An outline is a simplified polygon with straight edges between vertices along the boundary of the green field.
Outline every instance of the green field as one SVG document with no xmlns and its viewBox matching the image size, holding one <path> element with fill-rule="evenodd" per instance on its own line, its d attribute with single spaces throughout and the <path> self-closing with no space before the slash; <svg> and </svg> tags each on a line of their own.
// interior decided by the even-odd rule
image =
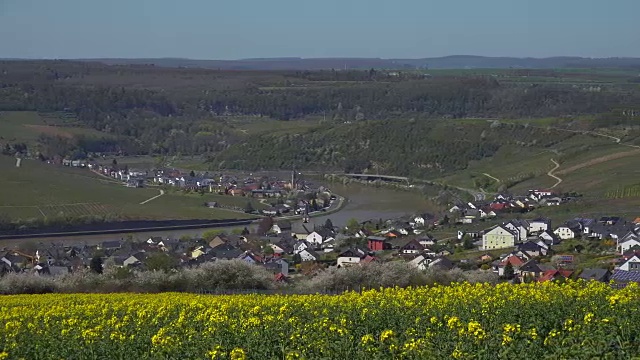
<svg viewBox="0 0 640 360">
<path fill-rule="evenodd" d="M 99 131 L 79 126 L 75 118 L 69 116 L 61 113 L 41 113 L 25 111 L 17 111 L 13 112 L 0 112 L 0 139 L 15 143 L 20 142 L 33 145 L 41 134 L 70 138 L 79 135 L 90 135 L 103 137 L 109 135 Z"/>
<path fill-rule="evenodd" d="M 635 169 L 639 161 L 640 149 L 616 143 L 613 139 L 588 133 L 571 133 L 558 128 L 548 128 L 542 124 L 557 126 L 568 126 L 567 120 L 555 119 L 539 119 L 533 124 L 545 128 L 548 134 L 563 133 L 569 136 L 549 146 L 538 146 L 535 141 L 521 144 L 510 144 L 502 146 L 493 156 L 484 158 L 478 161 L 470 161 L 467 168 L 453 173 L 439 180 L 458 187 L 474 188 L 478 178 L 491 176 L 497 179 L 515 193 L 520 193 L 529 189 L 552 186 L 557 181 L 546 174 L 554 167 L 553 159 L 561 164 L 554 173 L 562 178 L 563 182 L 558 186 L 558 190 L 584 192 L 588 194 L 599 195 L 610 189 L 635 183 L 637 176 Z M 509 120 L 511 124 L 531 124 L 528 120 Z M 500 184 L 491 179 L 494 186 L 491 190 L 495 191 Z M 466 124 L 472 120 L 465 120 L 459 123 Z M 605 133 L 599 129 L 597 133 Z M 581 122 L 589 119 L 580 119 Z"/>
<path fill-rule="evenodd" d="M 92 173 L 88 170 L 70 168 L 47 164 L 32 160 L 24 160 L 20 168 L 15 168 L 15 158 L 0 155 L 0 213 L 13 219 L 37 218 L 47 216 L 61 216 L 96 215 L 113 214 L 123 218 L 138 219 L 189 219 L 193 218 L 206 219 L 247 218 L 246 214 L 219 209 L 209 209 L 203 205 L 206 200 L 199 196 L 186 196 L 179 194 L 166 194 L 141 206 L 141 202 L 157 195 L 160 190 L 153 188 L 136 189 L 126 187 L 119 183 Z"/>
</svg>

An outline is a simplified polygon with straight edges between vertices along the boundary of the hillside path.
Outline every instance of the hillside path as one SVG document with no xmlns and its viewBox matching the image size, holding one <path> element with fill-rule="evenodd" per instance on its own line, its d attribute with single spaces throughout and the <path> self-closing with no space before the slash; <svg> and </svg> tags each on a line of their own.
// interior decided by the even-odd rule
<svg viewBox="0 0 640 360">
<path fill-rule="evenodd" d="M 165 194 L 164 190 L 160 189 L 160 194 L 150 198 L 144 201 L 140 202 L 140 206 L 141 205 L 145 204 L 153 200 L 158 198 L 163 195 Z"/>
<path fill-rule="evenodd" d="M 499 179 L 487 173 L 484 173 L 482 174 L 492 179 L 497 182 L 502 182 Z"/>
<path fill-rule="evenodd" d="M 556 160 L 552 159 L 551 158 L 551 163 L 552 161 L 555 165 L 554 168 L 553 168 L 547 172 L 547 175 L 555 179 L 557 181 L 556 182 L 553 186 L 549 187 L 552 189 L 558 186 L 563 180 L 552 173 L 560 167 L 560 165 Z"/>
</svg>

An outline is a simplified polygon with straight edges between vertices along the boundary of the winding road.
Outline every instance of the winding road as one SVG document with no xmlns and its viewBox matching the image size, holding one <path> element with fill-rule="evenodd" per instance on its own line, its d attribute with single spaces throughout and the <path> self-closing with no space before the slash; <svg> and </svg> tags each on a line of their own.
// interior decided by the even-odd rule
<svg viewBox="0 0 640 360">
<path fill-rule="evenodd" d="M 560 165 L 556 160 L 552 159 L 551 158 L 551 162 L 553 162 L 555 166 L 546 174 L 556 180 L 556 183 L 552 186 L 549 188 L 552 189 L 558 186 L 563 180 L 552 173 L 560 167 Z"/>
</svg>

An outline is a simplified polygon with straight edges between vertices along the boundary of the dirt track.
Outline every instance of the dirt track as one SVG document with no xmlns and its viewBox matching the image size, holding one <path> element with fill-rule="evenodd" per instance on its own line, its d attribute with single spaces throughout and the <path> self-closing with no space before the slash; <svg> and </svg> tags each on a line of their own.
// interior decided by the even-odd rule
<svg viewBox="0 0 640 360">
<path fill-rule="evenodd" d="M 609 161 L 635 155 L 640 154 L 640 149 L 639 149 L 629 151 L 616 153 L 596 158 L 590 160 L 567 168 L 557 172 L 556 175 L 561 175 L 568 174 L 577 170 L 595 165 Z"/>
<path fill-rule="evenodd" d="M 551 189 L 557 187 L 563 180 L 554 174 L 553 172 L 559 168 L 560 164 L 556 161 L 553 159 L 551 159 L 555 166 L 550 170 L 546 174 L 556 180 L 556 183 L 552 186 L 550 187 Z"/>
</svg>

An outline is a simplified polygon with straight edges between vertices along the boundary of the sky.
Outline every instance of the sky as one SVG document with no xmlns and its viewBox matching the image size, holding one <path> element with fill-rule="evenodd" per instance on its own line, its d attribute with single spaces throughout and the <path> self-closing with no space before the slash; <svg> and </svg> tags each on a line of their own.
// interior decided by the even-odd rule
<svg viewBox="0 0 640 360">
<path fill-rule="evenodd" d="M 534 57 L 565 56 L 604 57 L 640 57 L 640 0 L 314 0 L 0 0 L 0 58 L 147 58 L 174 57 L 198 59 L 235 59 L 269 57 L 354 57 L 415 58 L 460 55 Z"/>
</svg>

